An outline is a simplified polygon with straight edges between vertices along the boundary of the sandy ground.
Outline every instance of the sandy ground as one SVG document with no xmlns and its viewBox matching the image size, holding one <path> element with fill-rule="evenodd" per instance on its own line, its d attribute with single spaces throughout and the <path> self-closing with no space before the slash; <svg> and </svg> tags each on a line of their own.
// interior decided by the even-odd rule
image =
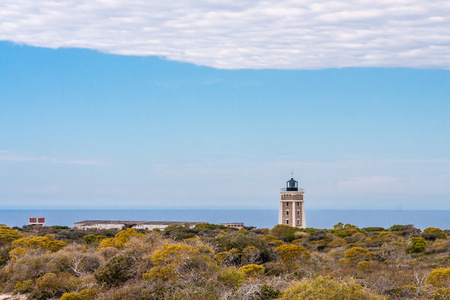
<svg viewBox="0 0 450 300">
<path fill-rule="evenodd" d="M 27 299 L 25 295 L 21 295 L 5 294 L 0 294 L 0 300 L 25 300 Z"/>
</svg>

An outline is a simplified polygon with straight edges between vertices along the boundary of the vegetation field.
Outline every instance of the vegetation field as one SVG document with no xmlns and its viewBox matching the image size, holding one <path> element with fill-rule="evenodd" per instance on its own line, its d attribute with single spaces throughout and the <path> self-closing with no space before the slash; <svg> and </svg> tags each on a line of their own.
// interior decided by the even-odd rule
<svg viewBox="0 0 450 300">
<path fill-rule="evenodd" d="M 178 225 L 169 226 L 163 231 L 141 231 L 124 227 L 122 231 L 106 230 L 77 230 L 62 226 L 44 227 L 25 226 L 21 228 L 0 227 L 0 289 L 3 294 L 9 293 L 25 295 L 29 299 L 61 299 L 65 300 L 118 299 L 302 299 L 450 299 L 450 244 L 448 238 L 450 231 L 427 227 L 423 232 L 411 225 L 394 225 L 389 228 L 374 227 L 360 228 L 350 224 L 336 224 L 333 229 L 300 229 L 279 225 L 271 229 L 247 228 L 240 230 L 204 223 L 192 229 Z"/>
</svg>

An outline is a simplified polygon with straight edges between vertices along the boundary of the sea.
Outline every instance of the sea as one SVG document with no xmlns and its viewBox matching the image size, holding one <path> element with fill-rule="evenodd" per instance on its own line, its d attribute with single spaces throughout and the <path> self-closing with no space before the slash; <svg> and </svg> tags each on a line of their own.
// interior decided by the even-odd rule
<svg viewBox="0 0 450 300">
<path fill-rule="evenodd" d="M 178 221 L 207 222 L 215 224 L 233 222 L 244 222 L 244 226 L 252 226 L 258 228 L 271 228 L 278 223 L 278 210 L 0 210 L 0 223 L 12 227 L 16 226 L 21 227 L 28 224 L 28 217 L 45 217 L 47 226 L 59 225 L 72 227 L 75 222 L 90 220 L 152 221 Z M 450 229 L 450 210 L 306 210 L 306 221 L 307 227 L 329 229 L 339 222 L 356 225 L 361 228 L 366 227 L 381 227 L 388 228 L 393 225 L 406 225 L 411 224 L 422 230 L 428 227 L 435 227 L 443 229 Z"/>
</svg>

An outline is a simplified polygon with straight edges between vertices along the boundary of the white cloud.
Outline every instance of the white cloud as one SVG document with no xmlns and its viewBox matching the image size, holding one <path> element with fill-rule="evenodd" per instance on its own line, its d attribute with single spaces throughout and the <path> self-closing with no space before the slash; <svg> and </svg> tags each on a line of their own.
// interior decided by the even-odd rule
<svg viewBox="0 0 450 300">
<path fill-rule="evenodd" d="M 147 56 L 154 55 L 173 60 L 226 69 L 252 68 L 313 69 L 340 67 L 387 67 L 450 68 L 450 2 L 443 0 L 392 0 L 370 1 L 362 0 L 342 1 L 325 0 L 213 1 L 209 0 L 189 1 L 175 0 L 171 1 L 60 0 L 37 1 L 29 0 L 3 0 L 0 4 L 0 39 L 29 45 L 54 48 L 65 47 L 87 48 L 115 54 Z"/>
<path fill-rule="evenodd" d="M 81 165 L 94 166 L 103 165 L 103 163 L 97 160 L 74 159 L 66 158 L 61 158 L 42 156 L 38 156 L 26 155 L 13 152 L 9 151 L 4 151 L 0 151 L 0 161 L 15 162 L 28 162 L 51 163 L 56 164 L 77 165 Z"/>
</svg>

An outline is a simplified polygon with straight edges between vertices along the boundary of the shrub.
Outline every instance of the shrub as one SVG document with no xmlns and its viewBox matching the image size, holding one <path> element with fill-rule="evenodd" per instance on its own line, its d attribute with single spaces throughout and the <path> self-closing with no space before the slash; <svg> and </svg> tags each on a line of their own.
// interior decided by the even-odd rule
<svg viewBox="0 0 450 300">
<path fill-rule="evenodd" d="M 94 300 L 97 294 L 97 290 L 89 289 L 83 289 L 83 290 L 77 293 L 74 292 L 70 293 L 66 293 L 59 299 L 62 300 Z"/>
<path fill-rule="evenodd" d="M 99 238 L 96 236 L 98 235 L 91 234 L 83 236 L 83 240 L 86 244 L 90 244 L 94 243 L 99 242 Z"/>
<path fill-rule="evenodd" d="M 290 226 L 280 224 L 275 226 L 271 229 L 271 234 L 286 242 L 291 242 L 291 241 L 296 239 L 294 233 L 299 230 L 298 228 Z"/>
<path fill-rule="evenodd" d="M 394 225 L 389 228 L 389 229 L 391 232 L 395 232 L 395 234 L 402 236 L 410 236 L 408 237 L 415 236 L 420 236 L 420 230 L 416 228 L 412 225 L 411 224 L 409 225 Z"/>
<path fill-rule="evenodd" d="M 48 273 L 41 277 L 36 280 L 36 287 L 31 293 L 32 298 L 39 299 L 48 299 L 57 297 L 61 297 L 64 293 L 69 292 L 76 290 L 80 282 L 80 280 L 71 276 L 70 274 L 64 273 L 60 274 Z"/>
<path fill-rule="evenodd" d="M 226 286 L 235 289 L 239 287 L 244 281 L 244 277 L 243 273 L 238 270 L 234 267 L 231 267 L 227 268 L 222 268 L 220 271 L 218 278 L 219 282 L 221 282 Z"/>
<path fill-rule="evenodd" d="M 263 238 L 263 240 L 267 242 L 271 242 L 279 239 L 277 238 L 279 237 L 272 235 L 268 234 L 269 235 L 265 235 Z"/>
<path fill-rule="evenodd" d="M 334 299 L 357 300 L 377 300 L 388 299 L 385 297 L 372 293 L 367 289 L 357 284 L 356 281 L 350 278 L 342 282 L 332 279 L 328 276 L 324 277 L 320 276 L 313 280 L 309 279 L 304 279 L 300 282 L 295 283 L 283 293 L 283 295 L 279 300 L 289 300 L 296 299 L 309 300 Z"/>
<path fill-rule="evenodd" d="M 338 237 L 343 238 L 351 236 L 356 233 L 359 232 L 355 229 L 349 229 L 345 230 L 335 230 L 334 229 L 333 234 Z"/>
<path fill-rule="evenodd" d="M 201 223 L 196 225 L 195 225 L 194 229 L 201 230 L 214 230 L 220 227 L 219 226 L 219 225 L 207 223 Z"/>
<path fill-rule="evenodd" d="M 30 293 L 33 289 L 33 280 L 26 280 L 22 282 L 16 282 L 14 290 L 15 293 L 25 294 L 26 293 Z"/>
<path fill-rule="evenodd" d="M 233 249 L 237 249 L 238 253 L 242 253 L 245 248 L 252 246 L 256 248 L 259 252 L 259 256 L 257 260 L 262 262 L 266 262 L 270 261 L 274 259 L 274 254 L 272 249 L 268 245 L 266 241 L 259 236 L 252 232 L 246 232 L 242 233 L 234 232 L 235 233 L 223 234 L 218 234 L 215 238 L 211 239 L 211 244 L 215 245 L 219 252 L 226 251 Z"/>
<path fill-rule="evenodd" d="M 228 251 L 225 251 L 217 253 L 214 257 L 215 261 L 216 261 L 220 264 L 227 265 L 235 265 L 239 264 L 239 254 L 238 250 L 233 248 Z"/>
<path fill-rule="evenodd" d="M 261 300 L 277 299 L 278 298 L 282 295 L 282 291 L 278 290 L 271 286 L 267 285 L 264 285 L 260 287 L 259 291 L 258 291 L 255 293 L 256 299 Z"/>
<path fill-rule="evenodd" d="M 10 259 L 13 261 L 17 261 L 20 258 L 26 255 L 27 249 L 26 249 L 22 247 L 17 247 L 13 249 L 9 252 Z"/>
<path fill-rule="evenodd" d="M 438 228 L 428 227 L 423 232 L 421 236 L 425 239 L 427 240 L 431 240 L 433 241 L 437 239 L 447 239 L 447 236 L 444 231 Z"/>
<path fill-rule="evenodd" d="M 55 225 L 50 227 L 53 229 L 58 230 L 66 229 L 70 229 L 70 227 L 66 226 Z"/>
<path fill-rule="evenodd" d="M 192 229 L 186 226 L 184 226 L 177 224 L 173 224 L 168 226 L 164 229 L 164 236 L 169 237 L 173 239 L 178 241 L 187 239 L 195 237 L 196 235 L 200 230 L 201 229 Z M 208 228 L 208 225 L 204 226 Z M 202 224 L 197 224 L 200 225 Z"/>
<path fill-rule="evenodd" d="M 86 248 L 82 245 L 71 245 L 51 255 L 52 260 L 51 264 L 52 270 L 57 270 L 55 271 L 61 272 L 65 271 L 75 275 L 81 277 L 87 274 L 95 272 L 96 269 L 99 268 L 103 260 L 98 253 L 93 253 L 86 251 Z"/>
<path fill-rule="evenodd" d="M 249 264 L 251 265 L 247 265 L 240 268 L 239 271 L 245 275 L 243 276 L 250 277 L 259 277 L 263 275 L 265 270 L 263 266 L 254 264 Z"/>
<path fill-rule="evenodd" d="M 109 286 L 118 286 L 122 284 L 131 278 L 132 278 L 132 271 L 133 259 L 128 255 L 117 255 L 109 261 L 102 267 L 97 270 L 95 274 L 95 278 L 99 283 L 103 283 Z"/>
<path fill-rule="evenodd" d="M 150 280 L 156 279 L 160 282 L 165 281 L 169 281 L 171 282 L 180 280 L 180 275 L 187 275 L 195 272 L 195 278 L 200 279 L 206 275 L 211 270 L 217 268 L 217 264 L 212 260 L 213 250 L 205 245 L 200 245 L 194 246 L 182 244 L 166 244 L 160 249 L 155 251 L 151 259 L 154 266 L 147 273 L 143 274 L 143 279 Z"/>
<path fill-rule="evenodd" d="M 264 264 L 265 270 L 266 275 L 273 276 L 282 276 L 285 271 L 285 265 L 279 262 L 269 262 Z"/>
<path fill-rule="evenodd" d="M 6 266 L 2 270 L 3 275 L 5 279 L 12 282 L 16 281 L 20 282 L 32 279 L 36 279 L 44 275 L 50 271 L 50 263 L 52 258 L 50 253 L 42 253 L 42 250 L 29 250 L 33 252 L 39 252 L 31 255 L 26 255 L 19 257 Z"/>
<path fill-rule="evenodd" d="M 115 241 L 114 238 L 105 238 L 100 242 L 97 250 L 99 250 L 103 248 L 116 247 Z"/>
<path fill-rule="evenodd" d="M 301 231 L 298 231 L 294 232 L 294 235 L 296 239 L 308 239 L 310 235 L 311 234 L 309 234 L 306 232 Z"/>
<path fill-rule="evenodd" d="M 446 300 L 450 299 L 450 287 L 446 287 L 448 288 L 439 288 L 433 291 L 431 294 L 432 299 L 437 300 Z"/>
<path fill-rule="evenodd" d="M 281 245 L 274 250 L 279 253 L 281 259 L 288 269 L 291 270 L 293 269 L 296 263 L 303 259 L 309 259 L 311 256 L 310 252 L 307 251 L 304 247 L 296 245 Z"/>
<path fill-rule="evenodd" d="M 331 234 L 329 236 L 327 230 L 316 230 L 312 233 L 311 233 L 308 239 L 310 240 L 308 241 L 317 241 L 321 240 L 330 241 L 334 238 L 333 237 Z"/>
<path fill-rule="evenodd" d="M 448 249 L 448 245 L 449 245 L 448 241 L 444 240 L 435 240 L 431 245 L 427 251 L 427 252 L 432 253 L 439 253 L 446 252 Z"/>
<path fill-rule="evenodd" d="M 105 248 L 101 248 L 96 251 L 98 254 L 106 260 L 110 260 L 113 257 L 117 255 L 119 251 L 117 248 L 113 247 L 103 247 Z"/>
<path fill-rule="evenodd" d="M 347 244 L 347 241 L 345 239 L 341 238 L 336 238 L 338 239 L 335 239 L 327 245 L 330 247 L 338 247 L 343 246 Z"/>
<path fill-rule="evenodd" d="M 359 270 L 368 273 L 366 272 L 371 272 L 372 270 L 372 263 L 369 261 L 362 261 L 357 264 L 357 269 Z"/>
<path fill-rule="evenodd" d="M 406 226 L 407 225 L 394 225 L 390 227 L 389 230 L 392 231 L 400 231 L 405 230 Z"/>
<path fill-rule="evenodd" d="M 288 261 L 295 260 L 301 258 L 310 258 L 311 254 L 303 247 L 298 245 L 281 245 L 275 249 L 280 255 L 282 260 L 284 261 Z"/>
<path fill-rule="evenodd" d="M 120 248 L 124 247 L 127 242 L 133 237 L 138 237 L 143 236 L 143 234 L 139 232 L 135 231 L 137 230 L 133 228 L 128 228 L 128 229 L 121 231 L 120 232 L 116 234 L 114 238 L 109 238 L 103 239 L 100 243 L 98 248 L 111 247 Z"/>
<path fill-rule="evenodd" d="M 356 240 L 360 240 L 365 239 L 366 235 L 365 234 L 361 232 L 358 232 L 354 234 L 353 233 L 352 238 L 354 238 Z"/>
<path fill-rule="evenodd" d="M 6 245 L 11 243 L 13 241 L 22 238 L 22 234 L 21 236 L 18 231 L 12 228 L 5 226 L 0 226 L 0 246 Z"/>
<path fill-rule="evenodd" d="M 378 232 L 385 231 L 385 228 L 381 227 L 366 227 L 361 229 L 365 230 L 367 232 Z"/>
<path fill-rule="evenodd" d="M 242 255 L 241 259 L 243 263 L 248 264 L 252 264 L 259 260 L 259 251 L 256 247 L 252 246 L 251 246 L 244 248 L 244 250 L 242 251 Z"/>
<path fill-rule="evenodd" d="M 61 296 L 60 300 L 81 300 L 81 298 L 74 292 L 70 292 L 72 293 L 64 293 L 62 297 Z"/>
<path fill-rule="evenodd" d="M 360 247 L 354 247 L 347 250 L 344 255 L 345 258 L 353 262 L 360 262 L 360 261 L 369 259 L 375 254 L 372 252 L 367 250 L 367 249 Z"/>
<path fill-rule="evenodd" d="M 450 268 L 440 268 L 434 270 L 428 274 L 426 282 L 434 287 L 441 288 L 450 286 Z"/>
<path fill-rule="evenodd" d="M 409 253 L 417 253 L 424 252 L 426 247 L 426 241 L 421 237 L 413 237 L 408 240 L 408 241 L 410 245 L 407 247 L 406 252 Z"/>
<path fill-rule="evenodd" d="M 278 246 L 276 247 L 284 245 L 284 242 L 280 240 L 275 240 L 270 243 L 272 245 Z"/>
<path fill-rule="evenodd" d="M 53 252 L 55 252 L 67 246 L 67 243 L 55 239 L 53 235 L 48 234 L 44 236 L 27 237 L 21 238 L 13 241 L 13 245 L 22 247 L 25 249 L 44 249 Z"/>
<path fill-rule="evenodd" d="M 335 236 L 342 238 L 344 238 L 352 235 L 358 232 L 358 227 L 354 225 L 349 224 L 345 224 L 345 225 L 341 222 L 337 223 L 339 224 L 334 225 L 332 232 Z"/>
</svg>

